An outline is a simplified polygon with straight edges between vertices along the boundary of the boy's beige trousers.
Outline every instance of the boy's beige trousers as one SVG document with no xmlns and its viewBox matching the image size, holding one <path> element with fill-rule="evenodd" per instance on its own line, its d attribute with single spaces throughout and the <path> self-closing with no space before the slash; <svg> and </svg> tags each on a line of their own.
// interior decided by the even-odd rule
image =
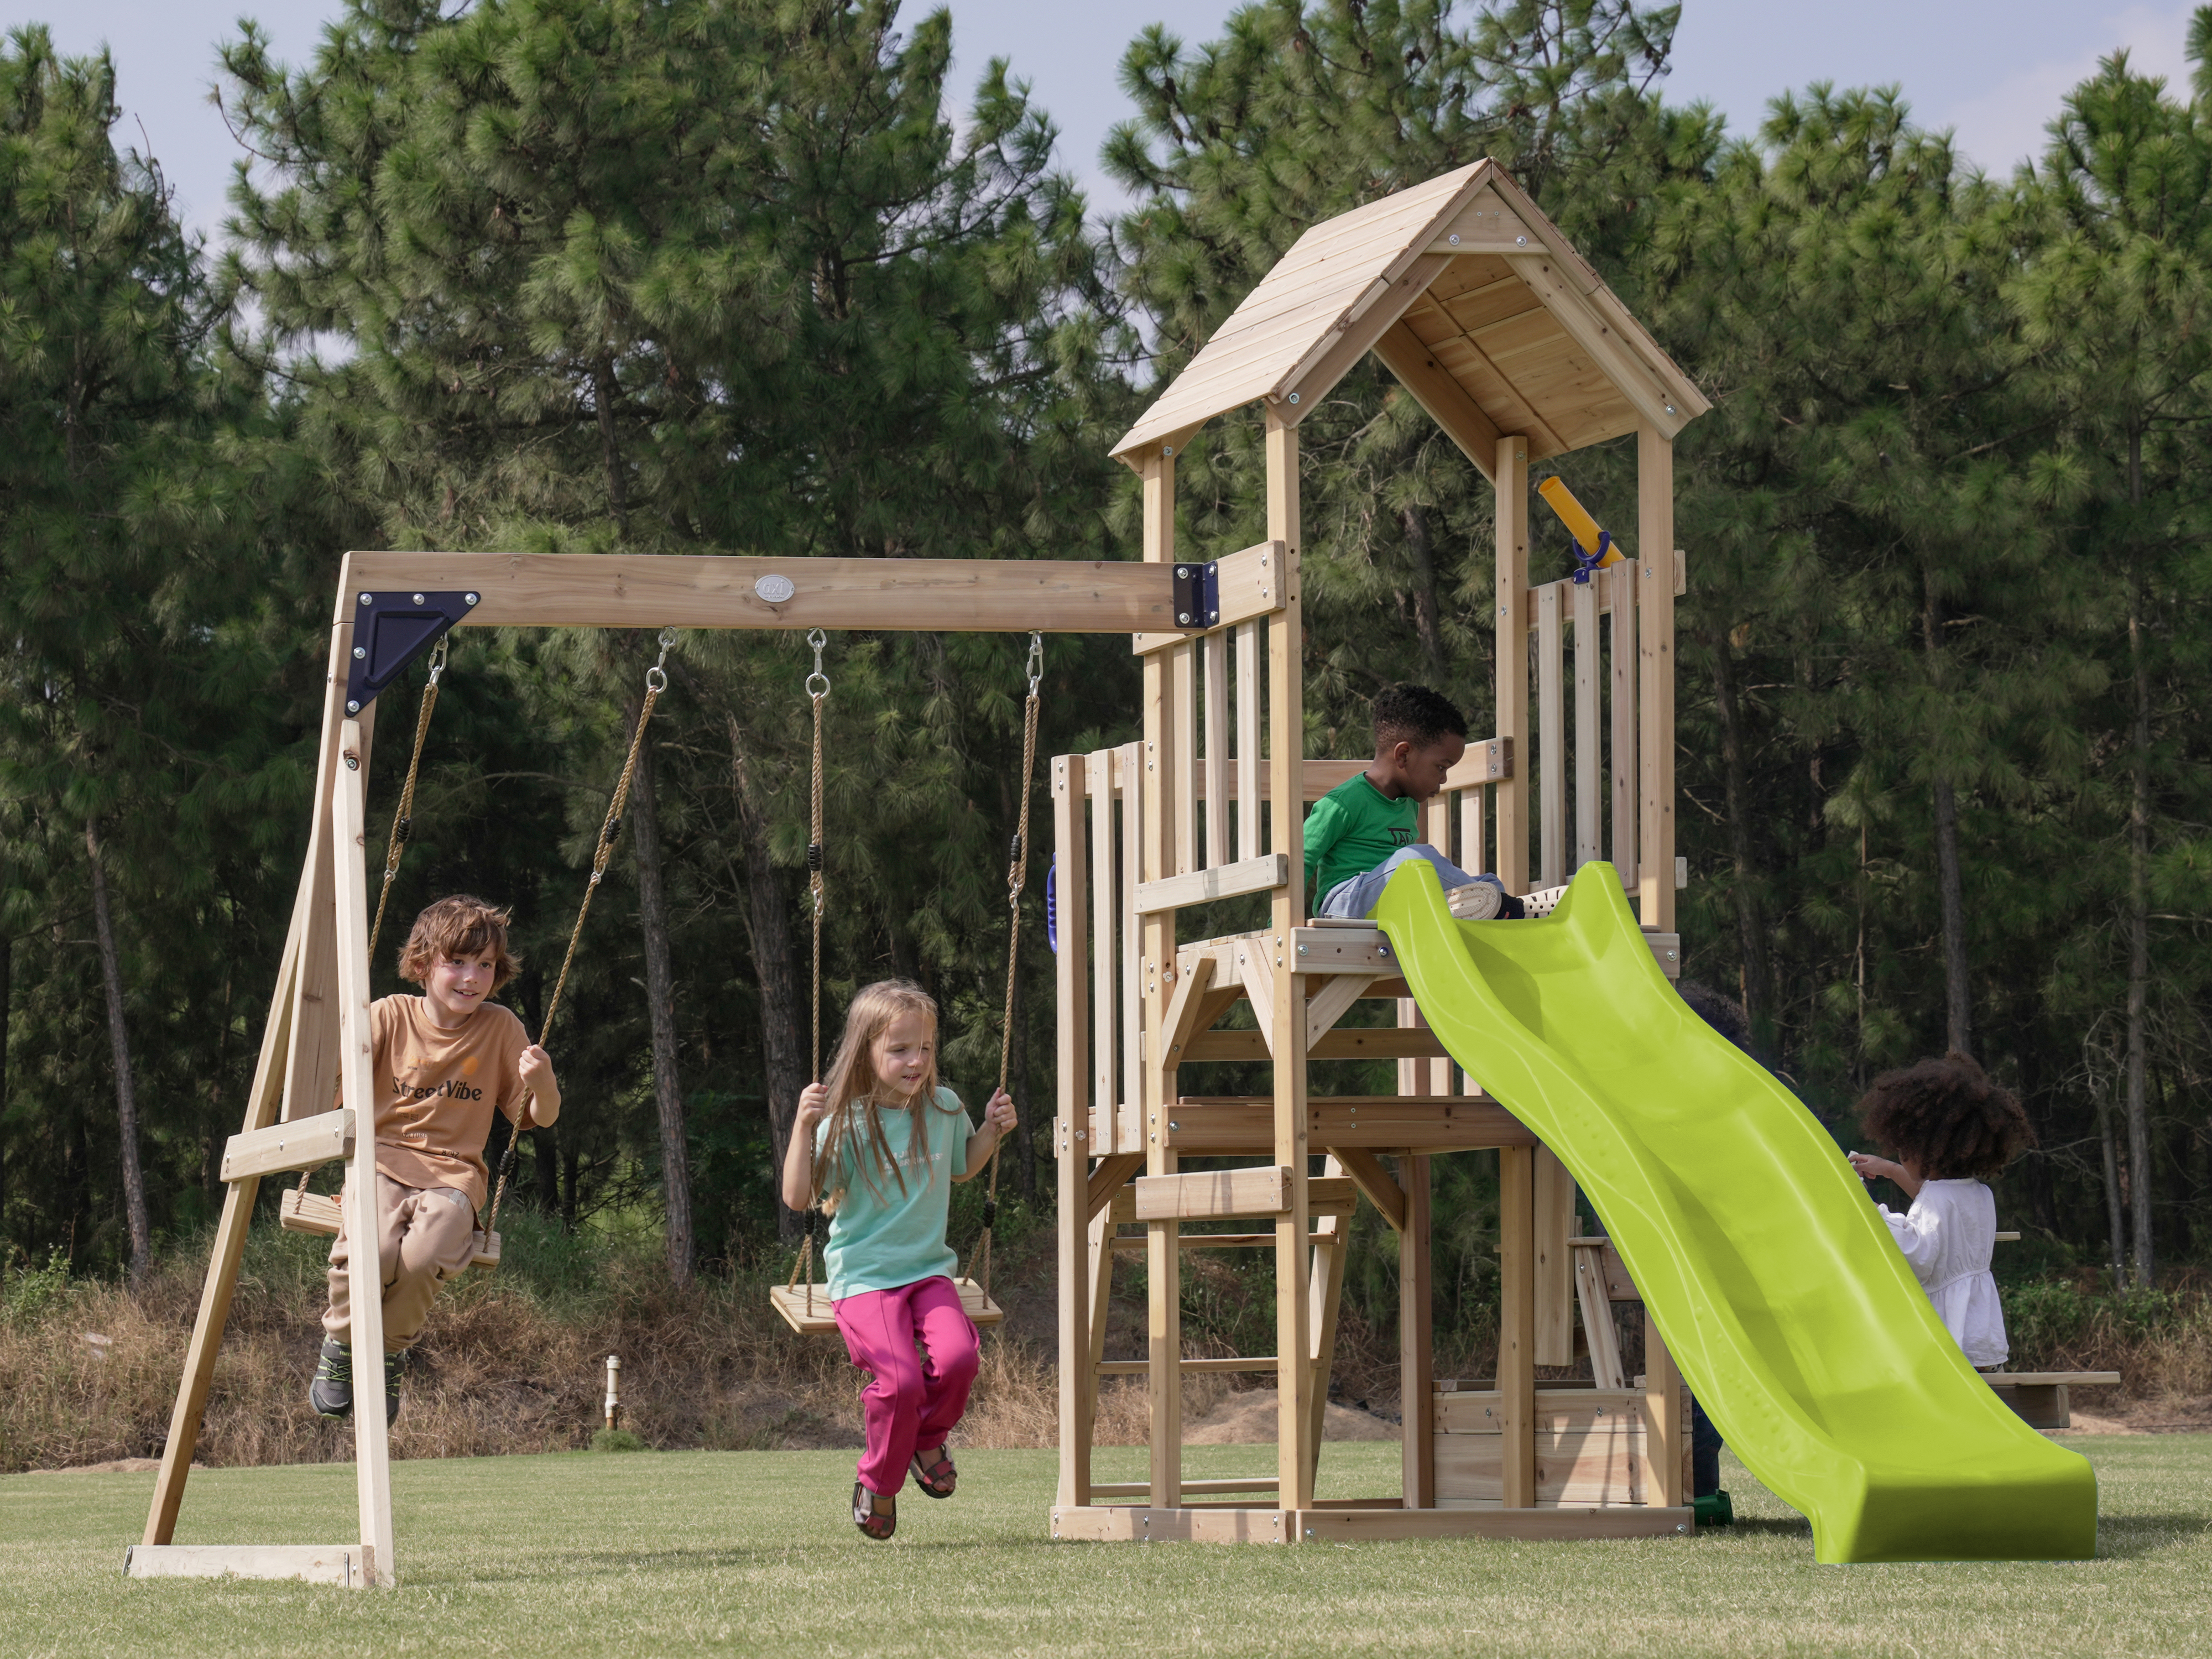
<svg viewBox="0 0 2212 1659">
<path fill-rule="evenodd" d="M 410 1346 L 420 1333 L 441 1285 L 468 1268 L 473 1255 L 475 1212 L 466 1194 L 450 1188 L 416 1188 L 379 1173 L 377 1179 L 379 1250 L 383 1275 L 384 1349 L 393 1353 Z M 330 1252 L 329 1303 L 323 1322 L 326 1334 L 343 1343 L 351 1343 L 348 1239 L 343 1227 Z"/>
</svg>

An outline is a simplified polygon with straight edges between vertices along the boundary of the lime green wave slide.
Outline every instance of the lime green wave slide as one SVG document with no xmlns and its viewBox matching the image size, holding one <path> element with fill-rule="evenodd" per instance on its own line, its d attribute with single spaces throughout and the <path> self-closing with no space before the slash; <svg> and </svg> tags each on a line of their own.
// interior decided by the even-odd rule
<svg viewBox="0 0 2212 1659">
<path fill-rule="evenodd" d="M 2087 1461 L 2032 1431 L 1978 1378 L 1947 1332 L 1833 1139 L 1787 1089 L 1689 1011 L 1660 971 L 1609 864 L 1586 864 L 1548 918 L 1465 923 L 1450 917 L 1431 867 L 1417 862 L 1393 875 L 1376 911 L 1426 1019 L 1465 1070 L 1559 1156 L 1600 1214 L 1694 1394 L 1735 1454 L 1764 1485 L 1810 1518 L 1820 1562 L 2086 1559 L 2096 1553 L 2096 1484 Z"/>
</svg>

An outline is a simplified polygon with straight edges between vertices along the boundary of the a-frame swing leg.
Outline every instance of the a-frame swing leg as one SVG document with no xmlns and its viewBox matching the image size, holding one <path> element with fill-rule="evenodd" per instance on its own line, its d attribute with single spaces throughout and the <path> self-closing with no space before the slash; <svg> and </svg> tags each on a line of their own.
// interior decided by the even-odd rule
<svg viewBox="0 0 2212 1659">
<path fill-rule="evenodd" d="M 373 1036 L 371 1030 L 363 733 L 357 721 L 347 721 L 343 732 L 341 768 L 333 793 L 333 846 L 336 883 L 340 1073 L 343 1101 L 361 1127 L 349 1164 L 346 1209 L 357 1494 L 365 1576 L 383 1587 L 396 1582 L 389 1467 L 389 1434 L 384 1410 L 385 1372 L 374 1123 L 376 1103 L 372 1071 Z"/>
<path fill-rule="evenodd" d="M 329 1097 L 300 1079 L 334 1076 L 334 878 L 331 830 L 333 775 L 338 768 L 342 699 L 354 628 L 342 600 L 328 657 L 325 702 L 307 854 L 288 931 L 241 1128 L 249 1133 L 285 1117 L 327 1109 Z M 227 1193 L 142 1545 L 169 1547 L 204 1417 L 205 1404 L 259 1184 L 258 1176 L 233 1183 Z M 374 708 L 362 710 L 359 776 L 365 776 Z"/>
</svg>

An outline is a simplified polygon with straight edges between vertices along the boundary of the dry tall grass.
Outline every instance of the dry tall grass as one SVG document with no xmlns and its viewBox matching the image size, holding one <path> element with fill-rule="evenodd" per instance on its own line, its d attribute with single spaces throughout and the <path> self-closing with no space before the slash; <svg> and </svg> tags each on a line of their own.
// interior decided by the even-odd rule
<svg viewBox="0 0 2212 1659">
<path fill-rule="evenodd" d="M 862 1377 L 836 1339 L 797 1337 L 769 1310 L 763 1279 L 702 1279 L 686 1292 L 672 1290 L 652 1257 L 610 1249 L 587 1265 L 586 1288 L 549 1289 L 511 1267 L 449 1285 L 410 1358 L 392 1448 L 397 1457 L 449 1457 L 578 1448 L 599 1427 L 605 1355 L 621 1355 L 625 1425 L 653 1446 L 727 1449 L 859 1446 Z M 57 1273 L 14 1273 L 0 1305 L 0 1472 L 70 1467 L 161 1453 L 198 1303 L 204 1259 L 180 1249 L 167 1257 L 141 1292 Z M 348 1460 L 350 1431 L 313 1414 L 305 1397 L 319 1342 L 324 1288 L 319 1242 L 258 1231 L 241 1272 L 196 1454 L 211 1467 Z M 1035 1334 L 1051 1329 L 1050 1284 L 1030 1284 L 1014 1265 L 998 1292 L 1011 1311 L 1008 1332 L 988 1340 L 961 1443 L 977 1447 L 1043 1447 L 1057 1443 L 1057 1382 L 1049 1353 Z M 1145 1418 L 1141 1389 L 1121 1383 L 1107 1389 L 1099 1419 L 1100 1443 L 1141 1443 Z M 1226 1378 L 1194 1377 L 1186 1391 L 1186 1413 L 1202 1416 L 1230 1392 Z"/>
<path fill-rule="evenodd" d="M 655 1252 L 599 1248 L 551 1234 L 538 1240 L 510 1236 L 510 1265 L 448 1288 L 412 1358 L 393 1449 L 399 1457 L 444 1457 L 577 1448 L 599 1427 L 605 1356 L 621 1355 L 627 1425 L 653 1446 L 727 1449 L 858 1446 L 861 1383 L 837 1339 L 796 1337 L 769 1309 L 763 1277 L 706 1278 L 682 1293 L 667 1286 Z M 0 1277 L 0 1473 L 159 1455 L 197 1305 L 204 1256 L 179 1247 L 136 1297 L 115 1284 L 15 1269 Z M 212 1466 L 348 1460 L 350 1433 L 313 1415 L 305 1398 L 318 1347 L 324 1285 L 320 1242 L 258 1229 L 248 1249 L 204 1420 L 198 1456 Z M 2112 1369 L 2124 1374 L 2127 1396 L 2172 1415 L 2190 1415 L 2212 1399 L 2212 1298 L 2195 1288 L 2114 1298 L 2051 1283 L 2006 1292 L 2016 1369 Z M 1051 1261 L 1041 1247 L 1003 1261 L 996 1290 L 1010 1319 L 989 1340 L 961 1442 L 972 1447 L 1046 1447 L 1057 1442 Z M 1393 1407 L 1398 1390 L 1390 1334 L 1370 1331 L 1346 1308 L 1334 1376 L 1346 1399 Z M 1146 1420 L 1141 1381 L 1117 1378 L 1102 1393 L 1098 1443 L 1142 1444 Z M 1495 1335 L 1486 1325 L 1439 1340 L 1438 1374 L 1488 1375 Z M 1185 1420 L 1206 1418 L 1247 1380 L 1206 1374 L 1186 1382 Z M 1140 1303 L 1118 1297 L 1109 1352 L 1135 1352 Z M 1227 1353 L 1237 1342 L 1193 1330 L 1198 1349 Z"/>
</svg>

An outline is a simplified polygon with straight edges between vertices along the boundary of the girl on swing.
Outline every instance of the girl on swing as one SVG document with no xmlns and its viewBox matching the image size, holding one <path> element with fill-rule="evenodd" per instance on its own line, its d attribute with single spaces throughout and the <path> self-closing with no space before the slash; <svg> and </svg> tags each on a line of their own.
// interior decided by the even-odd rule
<svg viewBox="0 0 2212 1659">
<path fill-rule="evenodd" d="M 911 981 L 889 981 L 866 987 L 854 998 L 827 1079 L 802 1091 L 783 1171 L 782 1200 L 794 1210 L 818 1203 L 831 1218 L 823 1263 L 835 1316 L 854 1365 L 872 1376 L 864 1396 L 866 1440 L 853 1496 L 853 1521 L 866 1538 L 888 1540 L 896 1530 L 896 1496 L 910 1468 L 915 1485 L 932 1499 L 951 1497 L 957 1478 L 945 1441 L 963 1416 L 977 1368 L 977 1335 L 952 1281 L 957 1260 L 945 1241 L 951 1184 L 981 1173 L 1018 1115 L 1003 1090 L 993 1092 L 981 1131 L 973 1129 L 958 1096 L 937 1082 L 935 1001 Z"/>
</svg>

